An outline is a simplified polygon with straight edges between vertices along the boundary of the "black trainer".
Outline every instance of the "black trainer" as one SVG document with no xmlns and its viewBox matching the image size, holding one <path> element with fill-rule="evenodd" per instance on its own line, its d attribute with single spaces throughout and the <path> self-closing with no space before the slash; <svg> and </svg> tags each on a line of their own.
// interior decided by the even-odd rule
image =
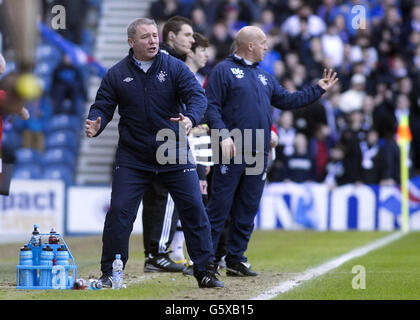
<svg viewBox="0 0 420 320">
<path fill-rule="evenodd" d="M 103 287 L 111 288 L 112 286 L 112 276 L 104 275 L 104 274 L 97 280 L 101 281 L 102 284 L 102 288 Z"/>
<path fill-rule="evenodd" d="M 224 287 L 223 283 L 219 280 L 217 278 L 215 272 L 208 270 L 207 271 L 201 272 L 195 272 L 195 274 L 194 275 L 198 282 L 199 287 L 202 288 L 222 288 Z"/>
<path fill-rule="evenodd" d="M 144 268 L 144 272 L 181 272 L 184 270 L 185 266 L 180 264 L 175 263 L 174 261 L 169 258 L 169 253 L 164 253 L 166 254 L 160 254 L 154 257 L 153 256 L 149 254 L 145 261 Z"/>
<path fill-rule="evenodd" d="M 248 263 L 243 262 L 239 262 L 239 263 L 232 264 L 226 263 L 226 275 L 229 276 L 237 276 L 241 277 L 254 276 L 258 276 L 258 273 L 255 272 L 250 270 L 251 265 Z"/>
</svg>

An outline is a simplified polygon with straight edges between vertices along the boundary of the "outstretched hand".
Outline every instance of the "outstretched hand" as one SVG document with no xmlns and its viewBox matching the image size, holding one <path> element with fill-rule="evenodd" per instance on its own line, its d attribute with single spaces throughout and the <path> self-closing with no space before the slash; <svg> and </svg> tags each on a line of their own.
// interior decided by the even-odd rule
<svg viewBox="0 0 420 320">
<path fill-rule="evenodd" d="M 175 118 L 170 118 L 171 121 L 175 122 L 179 122 L 185 128 L 187 136 L 189 134 L 192 128 L 192 121 L 187 117 L 186 117 L 181 113 L 179 113 L 179 117 Z"/>
<path fill-rule="evenodd" d="M 86 122 L 86 128 L 85 132 L 87 136 L 87 137 L 91 138 L 97 134 L 100 128 L 101 122 L 101 117 L 96 117 L 98 118 L 94 121 L 87 119 Z"/>
<path fill-rule="evenodd" d="M 328 69 L 324 69 L 322 77 L 318 82 L 318 85 L 326 91 L 327 91 L 334 86 L 337 81 L 338 83 L 338 78 L 336 78 L 337 72 L 334 72 L 334 74 L 332 69 L 330 69 L 329 68 L 328 73 L 327 70 Z"/>
</svg>

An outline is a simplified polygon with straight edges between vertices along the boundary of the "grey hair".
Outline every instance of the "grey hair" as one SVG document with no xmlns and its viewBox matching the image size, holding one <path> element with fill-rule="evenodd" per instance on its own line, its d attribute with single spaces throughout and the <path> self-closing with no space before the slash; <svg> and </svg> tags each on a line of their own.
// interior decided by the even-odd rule
<svg viewBox="0 0 420 320">
<path fill-rule="evenodd" d="M 157 27 L 155 20 L 147 18 L 137 18 L 131 22 L 127 28 L 127 37 L 133 39 L 136 32 L 136 29 L 138 25 L 153 25 Z"/>
</svg>

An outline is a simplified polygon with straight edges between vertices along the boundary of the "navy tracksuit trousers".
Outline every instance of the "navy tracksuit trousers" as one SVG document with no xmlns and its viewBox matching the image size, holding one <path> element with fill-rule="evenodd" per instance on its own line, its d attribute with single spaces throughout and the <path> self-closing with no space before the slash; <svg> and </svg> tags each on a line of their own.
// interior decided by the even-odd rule
<svg viewBox="0 0 420 320">
<path fill-rule="evenodd" d="M 257 213 L 265 182 L 265 171 L 258 175 L 247 175 L 245 171 L 247 164 L 228 164 L 224 165 L 216 164 L 213 168 L 210 197 L 206 208 L 211 226 L 213 249 L 216 252 L 221 235 L 222 235 L 225 224 L 231 213 L 231 220 L 228 238 L 227 247 L 226 263 L 231 264 L 239 262 L 246 262 L 247 259 L 244 254 L 247 248 L 250 237 L 254 227 L 254 219 Z"/>
<path fill-rule="evenodd" d="M 183 227 L 187 248 L 191 259 L 194 263 L 194 268 L 198 271 L 204 271 L 209 263 L 213 263 L 214 257 L 211 239 L 211 231 L 209 221 L 202 200 L 197 172 L 193 169 L 182 169 L 174 171 L 157 173 L 125 167 L 117 167 L 114 171 L 111 198 L 111 205 L 104 222 L 101 268 L 102 273 L 108 275 L 112 273 L 112 263 L 117 253 L 121 253 L 121 258 L 125 266 L 128 259 L 129 249 L 129 239 L 140 203 L 146 188 L 151 184 L 154 179 L 158 179 L 171 195 L 179 212 L 181 222 Z"/>
</svg>

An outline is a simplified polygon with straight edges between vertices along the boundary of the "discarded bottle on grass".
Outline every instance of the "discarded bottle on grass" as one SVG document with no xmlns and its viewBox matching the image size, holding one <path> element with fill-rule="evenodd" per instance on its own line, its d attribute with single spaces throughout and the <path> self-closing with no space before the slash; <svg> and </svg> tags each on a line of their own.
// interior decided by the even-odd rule
<svg viewBox="0 0 420 320">
<path fill-rule="evenodd" d="M 123 288 L 123 263 L 121 259 L 121 255 L 116 253 L 115 258 L 115 259 L 112 265 L 112 289 L 119 289 Z"/>
<path fill-rule="evenodd" d="M 76 290 L 83 290 L 87 288 L 87 285 L 85 280 L 83 279 L 76 279 L 75 283 L 74 281 L 73 289 Z"/>
<path fill-rule="evenodd" d="M 102 289 L 103 285 L 102 287 L 102 282 L 99 280 L 93 279 L 89 279 L 88 284 L 88 288 L 91 290 L 98 290 Z"/>
</svg>

